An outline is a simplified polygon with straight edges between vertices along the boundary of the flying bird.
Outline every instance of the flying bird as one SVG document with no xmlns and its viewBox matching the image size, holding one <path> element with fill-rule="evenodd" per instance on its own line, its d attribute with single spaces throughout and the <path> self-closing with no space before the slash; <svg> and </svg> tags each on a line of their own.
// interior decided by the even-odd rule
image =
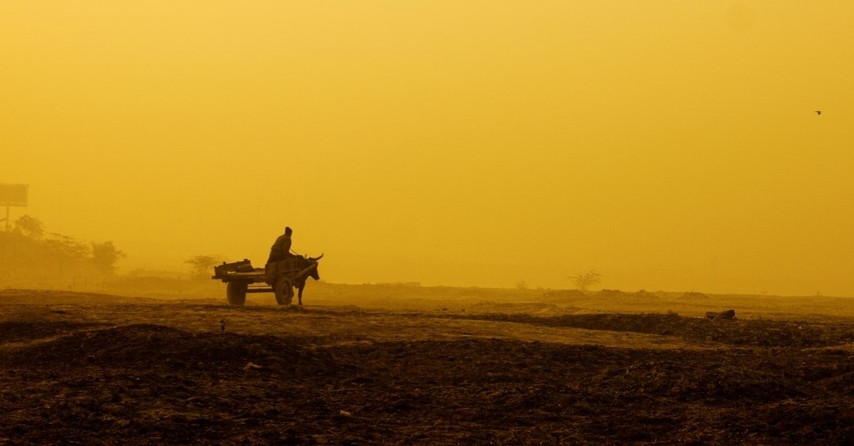
<svg viewBox="0 0 854 446">
<path fill-rule="evenodd" d="M 817 110 L 814 112 L 818 115 L 821 115 L 822 113 L 822 111 L 821 110 Z"/>
</svg>

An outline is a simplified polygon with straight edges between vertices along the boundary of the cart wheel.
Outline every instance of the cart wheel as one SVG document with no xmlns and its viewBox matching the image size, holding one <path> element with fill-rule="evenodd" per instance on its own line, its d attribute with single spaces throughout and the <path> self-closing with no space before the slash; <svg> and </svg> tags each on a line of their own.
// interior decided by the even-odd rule
<svg viewBox="0 0 854 446">
<path fill-rule="evenodd" d="M 244 282 L 228 282 L 227 287 L 227 297 L 229 305 L 244 305 L 246 297 L 247 287 L 248 289 L 248 283 Z"/>
<path fill-rule="evenodd" d="M 284 278 L 280 278 L 276 283 L 274 292 L 275 292 L 276 301 L 280 305 L 290 305 L 293 299 L 294 293 L 291 282 Z"/>
</svg>

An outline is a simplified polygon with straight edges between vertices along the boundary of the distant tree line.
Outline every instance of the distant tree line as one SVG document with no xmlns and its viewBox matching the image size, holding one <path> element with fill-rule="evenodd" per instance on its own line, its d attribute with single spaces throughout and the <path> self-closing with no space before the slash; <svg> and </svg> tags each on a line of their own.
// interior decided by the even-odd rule
<svg viewBox="0 0 854 446">
<path fill-rule="evenodd" d="M 125 255 L 112 241 L 84 243 L 70 236 L 46 231 L 43 223 L 35 217 L 24 215 L 16 220 L 10 231 L 0 231 L 0 270 L 4 271 L 0 277 L 0 285 L 9 286 L 32 286 L 51 287 L 68 283 L 75 280 L 96 280 L 111 276 L 115 273 L 117 264 Z"/>
</svg>

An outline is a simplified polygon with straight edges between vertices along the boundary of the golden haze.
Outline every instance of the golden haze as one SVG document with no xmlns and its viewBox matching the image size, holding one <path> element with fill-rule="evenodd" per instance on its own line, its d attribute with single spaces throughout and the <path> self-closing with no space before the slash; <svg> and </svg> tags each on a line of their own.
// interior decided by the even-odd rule
<svg viewBox="0 0 854 446">
<path fill-rule="evenodd" d="M 286 224 L 294 228 L 294 250 L 314 255 L 325 252 L 323 278 L 336 282 L 417 282 L 443 285 L 571 287 L 570 275 L 596 268 L 607 288 L 854 295 L 854 212 L 849 202 L 854 194 L 854 109 L 854 3 L 847 1 L 624 1 L 614 2 L 504 1 L 231 2 L 109 1 L 0 2 L 0 183 L 30 184 L 30 206 L 12 209 L 12 219 L 26 213 L 41 219 L 49 230 L 93 241 L 111 240 L 128 255 L 121 268 L 179 268 L 192 255 L 216 253 L 231 261 L 247 257 L 259 264 Z"/>
</svg>

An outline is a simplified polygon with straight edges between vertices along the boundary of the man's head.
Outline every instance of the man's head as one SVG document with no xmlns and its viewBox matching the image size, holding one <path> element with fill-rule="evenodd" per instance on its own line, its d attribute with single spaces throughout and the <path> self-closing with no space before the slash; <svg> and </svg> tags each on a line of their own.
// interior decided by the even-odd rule
<svg viewBox="0 0 854 446">
<path fill-rule="evenodd" d="M 285 230 L 285 235 L 286 235 L 290 236 L 292 233 L 292 229 L 290 227 L 286 227 Z"/>
</svg>

